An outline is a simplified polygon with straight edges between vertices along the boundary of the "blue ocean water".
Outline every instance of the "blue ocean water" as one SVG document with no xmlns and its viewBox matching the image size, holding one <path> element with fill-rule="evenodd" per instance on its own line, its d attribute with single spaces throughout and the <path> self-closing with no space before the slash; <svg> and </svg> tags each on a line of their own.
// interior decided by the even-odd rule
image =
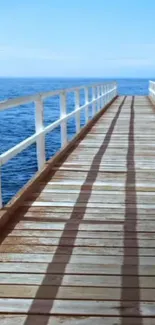
<svg viewBox="0 0 155 325">
<path fill-rule="evenodd" d="M 0 101 L 21 96 L 30 95 L 39 92 L 67 88 L 104 81 L 108 79 L 63 79 L 41 78 L 0 78 Z M 4 152 L 34 133 L 35 132 L 34 113 L 34 104 L 30 104 L 6 110 L 0 112 L 0 154 Z M 36 147 L 35 143 L 7 163 L 7 164 L 2 167 L 2 183 L 3 203 L 7 203 L 10 199 L 34 174 L 37 170 L 36 151 Z M 148 95 L 148 79 L 117 79 L 119 95 Z M 48 98 L 44 103 L 44 122 L 46 126 L 58 118 L 60 113 L 59 108 L 59 99 L 56 95 L 54 98 Z M 56 129 L 46 136 L 46 158 L 47 160 L 55 154 L 60 148 L 60 127 Z M 68 138 L 71 139 L 75 133 L 75 121 L 72 117 L 68 122 L 67 126 L 68 132 Z M 67 98 L 67 111 L 69 112 L 74 109 L 74 98 L 73 94 L 69 94 Z M 80 97 L 81 104 L 84 103 L 84 94 L 81 90 Z M 84 125 L 84 117 L 81 113 L 81 125 Z"/>
</svg>

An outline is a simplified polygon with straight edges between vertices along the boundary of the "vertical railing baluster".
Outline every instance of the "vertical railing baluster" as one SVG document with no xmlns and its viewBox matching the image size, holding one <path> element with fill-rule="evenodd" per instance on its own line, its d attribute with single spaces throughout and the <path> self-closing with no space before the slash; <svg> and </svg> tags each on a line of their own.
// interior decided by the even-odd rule
<svg viewBox="0 0 155 325">
<path fill-rule="evenodd" d="M 96 89 L 93 85 L 92 90 L 92 100 L 95 100 L 96 98 Z M 96 111 L 96 103 L 95 101 L 92 105 L 92 117 L 95 115 Z"/>
<path fill-rule="evenodd" d="M 106 83 L 104 86 L 104 107 L 106 104 Z"/>
<path fill-rule="evenodd" d="M 111 84 L 109 84 L 109 91 L 108 89 L 109 93 L 109 103 L 111 100 L 111 94 L 112 96 L 111 90 L 112 86 L 111 88 Z"/>
<path fill-rule="evenodd" d="M 102 96 L 101 98 L 102 94 L 102 85 L 98 86 L 100 87 L 100 111 L 102 108 Z"/>
<path fill-rule="evenodd" d="M 89 119 L 88 110 L 88 104 L 89 100 L 88 95 L 88 87 L 86 87 L 84 88 L 85 94 L 85 105 L 87 105 L 85 109 L 85 123 L 87 124 Z"/>
<path fill-rule="evenodd" d="M 115 89 L 112 93 L 112 100 L 116 95 L 116 90 L 115 87 L 116 89 L 116 84 L 115 83 L 112 85 L 112 89 L 113 87 Z"/>
<path fill-rule="evenodd" d="M 117 96 L 118 91 L 118 87 L 117 83 L 114 83 L 115 88 L 114 97 Z"/>
<path fill-rule="evenodd" d="M 105 105 L 105 83 L 103 86 L 103 108 Z"/>
<path fill-rule="evenodd" d="M 108 103 L 110 100 L 110 85 L 108 83 Z"/>
<path fill-rule="evenodd" d="M 112 93 L 112 97 L 113 99 L 116 95 L 116 88 Z M 116 87 L 115 83 L 113 83 L 112 88 L 115 88 Z"/>
<path fill-rule="evenodd" d="M 62 117 L 66 116 L 66 94 L 64 90 L 60 95 L 60 118 L 64 118 Z M 67 122 L 66 120 L 62 122 L 61 123 L 61 147 L 64 147 L 67 143 Z"/>
<path fill-rule="evenodd" d="M 99 99 L 100 95 L 100 86 L 97 86 L 97 99 L 98 97 L 97 104 L 97 111 L 101 110 L 100 109 L 100 97 Z"/>
<path fill-rule="evenodd" d="M 79 133 L 80 129 L 80 112 L 78 112 L 80 111 L 76 112 L 75 118 L 76 128 L 76 134 Z M 76 90 L 75 93 L 75 109 L 78 109 L 80 106 L 80 97 L 79 90 Z"/>
<path fill-rule="evenodd" d="M 102 103 L 103 107 L 105 107 L 105 103 L 106 105 L 105 100 L 105 83 L 103 86 L 103 92 Z"/>
<path fill-rule="evenodd" d="M 102 104 L 103 108 L 105 106 L 105 102 L 104 93 L 105 93 L 104 84 L 102 87 Z"/>
<path fill-rule="evenodd" d="M 35 115 L 35 125 L 36 133 L 40 133 L 44 128 L 43 115 L 43 101 L 40 95 L 38 95 L 38 99 L 35 102 L 36 106 Z M 37 147 L 37 156 L 38 170 L 41 170 L 43 167 L 45 163 L 45 138 L 44 134 L 41 134 L 37 136 L 37 141 L 36 139 Z"/>
<path fill-rule="evenodd" d="M 110 102 L 110 95 L 109 90 L 110 92 L 110 88 L 109 84 L 107 85 L 107 89 L 108 95 L 107 93 L 108 103 Z"/>
<path fill-rule="evenodd" d="M 100 104 L 101 110 L 103 107 L 103 96 L 102 98 L 103 94 L 103 85 L 100 86 L 101 92 L 100 90 L 101 95 Z"/>
<path fill-rule="evenodd" d="M 111 93 L 110 92 L 111 88 L 111 84 L 109 84 L 108 87 L 108 98 L 109 98 L 108 102 L 110 102 L 111 98 Z"/>
</svg>

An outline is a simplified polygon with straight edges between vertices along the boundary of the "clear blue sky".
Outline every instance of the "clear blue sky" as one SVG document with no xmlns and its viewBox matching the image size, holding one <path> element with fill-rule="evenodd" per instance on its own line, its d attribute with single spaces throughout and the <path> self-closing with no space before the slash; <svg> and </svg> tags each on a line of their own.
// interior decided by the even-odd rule
<svg viewBox="0 0 155 325">
<path fill-rule="evenodd" d="M 155 0 L 64 0 L 0 0 L 0 76 L 45 76 L 52 77 L 56 76 L 69 77 L 115 77 L 155 77 Z"/>
</svg>

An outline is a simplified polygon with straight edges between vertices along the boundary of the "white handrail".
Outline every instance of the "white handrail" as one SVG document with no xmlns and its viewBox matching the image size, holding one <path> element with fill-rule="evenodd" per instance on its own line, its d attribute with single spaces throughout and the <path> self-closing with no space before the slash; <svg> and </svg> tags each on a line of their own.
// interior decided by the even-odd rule
<svg viewBox="0 0 155 325">
<path fill-rule="evenodd" d="M 75 116 L 76 129 L 76 134 L 78 134 L 80 130 L 80 114 L 81 110 L 85 110 L 85 124 L 87 124 L 89 119 L 88 108 L 89 110 L 89 105 L 92 105 L 92 109 L 91 118 L 117 95 L 117 82 L 110 82 L 108 83 L 102 83 L 90 85 L 82 86 L 74 88 L 53 91 L 41 93 L 35 95 L 17 98 L 4 101 L 0 103 L 0 111 L 6 109 L 25 104 L 32 102 L 34 102 L 36 110 L 35 119 L 35 132 L 34 134 L 18 144 L 0 155 L 0 167 L 6 163 L 15 156 L 35 142 L 37 143 L 37 156 L 38 170 L 42 169 L 45 163 L 45 135 L 60 125 L 61 127 L 61 147 L 66 146 L 67 142 L 67 122 L 69 118 Z M 59 95 L 60 99 L 60 118 L 54 122 L 49 125 L 45 127 L 43 121 L 43 112 L 44 108 L 43 101 L 46 98 L 56 96 L 54 95 Z M 67 114 L 66 111 L 66 94 L 70 92 L 74 92 L 75 96 L 75 110 Z M 80 107 L 80 95 L 79 91 L 84 88 L 85 96 L 85 104 Z M 0 172 L 0 209 L 2 206 L 1 176 Z M 91 99 L 89 102 L 88 89 L 90 88 L 92 89 L 92 94 Z"/>
<path fill-rule="evenodd" d="M 153 99 L 151 100 L 155 101 L 155 81 L 149 81 L 149 96 Z"/>
</svg>

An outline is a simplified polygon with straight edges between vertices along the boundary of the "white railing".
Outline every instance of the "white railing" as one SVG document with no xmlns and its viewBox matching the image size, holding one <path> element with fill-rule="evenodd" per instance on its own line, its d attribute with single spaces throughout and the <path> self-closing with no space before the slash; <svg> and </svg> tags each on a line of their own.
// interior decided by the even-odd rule
<svg viewBox="0 0 155 325">
<path fill-rule="evenodd" d="M 152 99 L 155 103 L 155 82 L 153 81 L 149 81 L 149 95 Z"/>
<path fill-rule="evenodd" d="M 92 105 L 92 111 L 91 118 L 117 95 L 117 86 L 116 82 L 110 82 L 108 83 L 104 83 L 96 84 L 61 90 L 46 92 L 30 96 L 17 98 L 8 100 L 0 103 L 0 111 L 14 107 L 32 102 L 36 103 L 35 104 L 35 132 L 34 134 L 18 144 L 0 155 L 0 167 L 6 163 L 15 156 L 32 144 L 36 141 L 37 147 L 37 156 L 38 170 L 42 169 L 46 161 L 45 156 L 45 135 L 60 125 L 61 127 L 61 147 L 64 147 L 67 143 L 67 122 L 71 117 L 75 117 L 76 130 L 76 134 L 78 134 L 80 130 L 80 112 L 85 109 L 85 125 L 88 121 L 89 117 L 88 110 L 90 105 Z M 43 101 L 46 98 L 55 96 L 59 94 L 60 102 L 60 118 L 54 122 L 49 125 L 45 127 L 43 121 L 43 112 L 44 108 Z M 66 105 L 66 97 L 67 93 L 75 93 L 75 110 L 67 114 Z M 84 88 L 85 96 L 85 104 L 80 107 L 80 90 Z M 1 176 L 0 172 L 0 209 L 2 206 Z M 89 100 L 89 88 L 91 88 L 91 92 L 92 94 L 90 102 Z"/>
</svg>

